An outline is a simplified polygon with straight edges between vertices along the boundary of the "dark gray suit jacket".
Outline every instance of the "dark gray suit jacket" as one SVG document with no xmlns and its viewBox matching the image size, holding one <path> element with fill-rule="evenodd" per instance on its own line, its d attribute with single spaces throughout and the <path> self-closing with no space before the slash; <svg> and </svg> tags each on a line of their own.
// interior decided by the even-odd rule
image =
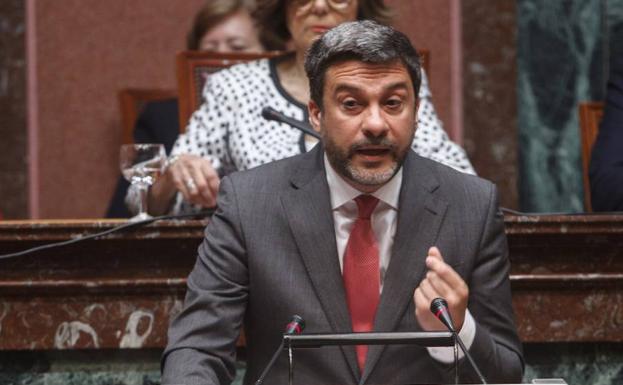
<svg viewBox="0 0 623 385">
<path fill-rule="evenodd" d="M 171 325 L 168 345 L 163 356 L 163 384 L 227 384 L 233 379 L 236 341 L 244 324 L 247 343 L 247 369 L 245 385 L 255 381 L 279 344 L 284 327 L 294 313 L 306 319 L 306 333 L 349 332 L 351 327 L 338 259 L 330 200 L 320 145 L 311 152 L 225 177 L 221 184 L 217 212 L 208 224 L 195 266 L 188 279 L 188 288 L 184 308 Z M 521 347 L 514 324 L 508 275 L 509 265 L 502 216 L 498 209 L 495 187 L 491 183 L 458 172 L 410 152 L 405 162 L 399 205 L 398 224 L 391 257 L 375 321 L 374 331 L 421 331 L 414 314 L 413 293 L 426 272 L 424 260 L 429 246 L 438 246 L 447 262 L 459 273 L 470 287 L 469 308 L 476 321 L 476 335 L 470 351 L 489 382 L 520 382 L 523 369 Z M 372 346 L 369 350 L 365 371 L 360 376 L 354 346 L 295 351 L 295 382 L 303 385 L 449 383 L 454 381 L 452 365 L 443 365 L 431 358 L 425 348 L 414 346 Z M 287 383 L 287 359 L 284 353 L 264 383 L 273 385 Z M 461 381 L 478 381 L 467 362 L 461 362 Z"/>
</svg>

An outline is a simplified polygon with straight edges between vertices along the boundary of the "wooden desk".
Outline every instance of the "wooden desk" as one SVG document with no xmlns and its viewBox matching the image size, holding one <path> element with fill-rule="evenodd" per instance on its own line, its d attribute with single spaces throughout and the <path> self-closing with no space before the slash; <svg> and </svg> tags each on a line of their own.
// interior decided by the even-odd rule
<svg viewBox="0 0 623 385">
<path fill-rule="evenodd" d="M 0 349 L 145 348 L 165 346 L 169 317 L 181 309 L 185 287 L 185 278 L 193 265 L 206 221 L 164 221 L 159 223 L 94 240 L 13 259 L 0 260 Z M 506 218 L 507 231 L 511 253 L 513 300 L 521 337 L 524 342 L 597 341 L 623 341 L 623 216 L 590 215 L 586 216 L 510 216 Z M 0 221 L 0 254 L 8 253 L 47 243 L 95 233 L 124 223 L 110 220 L 76 221 Z"/>
<path fill-rule="evenodd" d="M 505 221 L 511 259 L 511 280 L 515 313 L 521 338 L 525 342 L 587 342 L 592 341 L 623 342 L 623 215 L 570 215 L 566 216 L 508 216 Z"/>
</svg>

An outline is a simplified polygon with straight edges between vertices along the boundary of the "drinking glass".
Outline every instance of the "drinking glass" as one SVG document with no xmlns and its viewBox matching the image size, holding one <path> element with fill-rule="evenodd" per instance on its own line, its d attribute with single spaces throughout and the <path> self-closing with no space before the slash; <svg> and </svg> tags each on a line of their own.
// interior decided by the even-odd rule
<svg viewBox="0 0 623 385">
<path fill-rule="evenodd" d="M 147 212 L 147 196 L 149 188 L 163 172 L 166 164 L 166 154 L 163 144 L 146 144 L 138 143 L 136 144 L 126 144 L 121 146 L 120 153 L 120 168 L 124 178 L 130 182 L 138 191 L 140 195 L 140 200 L 139 213 L 130 219 L 130 221 L 138 221 L 153 218 Z"/>
</svg>

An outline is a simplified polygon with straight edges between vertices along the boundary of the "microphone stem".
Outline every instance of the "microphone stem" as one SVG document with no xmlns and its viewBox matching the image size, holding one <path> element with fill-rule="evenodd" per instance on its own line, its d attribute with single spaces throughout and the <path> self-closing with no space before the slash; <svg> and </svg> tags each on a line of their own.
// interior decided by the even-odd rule
<svg viewBox="0 0 623 385">
<path fill-rule="evenodd" d="M 320 140 L 321 136 L 318 132 L 314 131 L 309 125 L 302 121 L 297 120 L 289 117 L 277 111 L 270 107 L 264 107 L 262 111 L 262 117 L 268 120 L 272 120 L 281 123 L 285 123 L 299 130 L 308 135 Z"/>
<path fill-rule="evenodd" d="M 467 349 L 460 338 L 457 332 L 454 332 L 456 339 L 456 340 L 463 351 L 465 356 L 469 361 L 472 367 L 475 371 L 479 378 L 481 382 L 481 383 L 486 385 L 487 383 L 484 377 L 473 360 L 471 356 L 468 352 Z"/>
<path fill-rule="evenodd" d="M 312 129 L 307 127 L 300 122 L 290 118 L 288 118 L 284 116 L 283 118 L 284 122 L 298 129 L 304 133 L 313 137 L 320 140 L 321 139 L 321 135 L 317 132 Z"/>
<path fill-rule="evenodd" d="M 279 346 L 273 355 L 267 366 L 265 368 L 255 383 L 255 385 L 261 385 L 263 382 L 265 377 L 273 366 L 278 358 L 284 346 L 284 340 L 282 339 L 280 344 Z"/>
</svg>

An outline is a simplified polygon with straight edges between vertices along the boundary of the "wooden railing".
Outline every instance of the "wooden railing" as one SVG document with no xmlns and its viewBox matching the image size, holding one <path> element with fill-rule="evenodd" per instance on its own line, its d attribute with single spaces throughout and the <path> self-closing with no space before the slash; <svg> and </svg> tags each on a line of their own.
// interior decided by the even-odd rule
<svg viewBox="0 0 623 385">
<path fill-rule="evenodd" d="M 0 350 L 96 348 L 147 348 L 164 346 L 170 317 L 181 309 L 185 288 L 185 279 L 194 264 L 197 248 L 202 239 L 206 221 L 165 221 L 92 240 L 16 258 L 0 260 Z M 524 342 L 583 342 L 612 341 L 623 342 L 623 261 L 623 215 L 572 215 L 568 216 L 506 216 L 506 224 L 512 264 L 511 277 L 513 300 L 520 336 Z M 76 221 L 0 221 L 0 255 L 55 241 L 65 240 L 106 230 L 124 222 L 111 220 Z"/>
</svg>

